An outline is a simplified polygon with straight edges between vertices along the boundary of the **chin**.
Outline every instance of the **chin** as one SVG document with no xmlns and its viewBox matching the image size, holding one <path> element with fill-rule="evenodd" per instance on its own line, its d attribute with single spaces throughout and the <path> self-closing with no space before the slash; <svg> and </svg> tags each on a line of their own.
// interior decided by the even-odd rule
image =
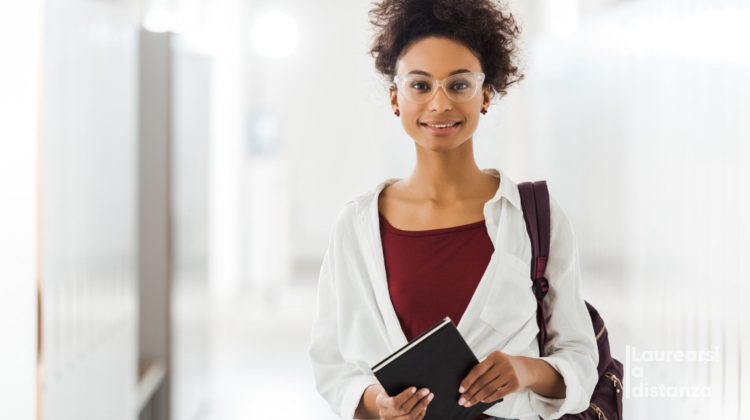
<svg viewBox="0 0 750 420">
<path fill-rule="evenodd" d="M 459 147 L 465 143 L 467 139 L 462 140 L 441 138 L 428 138 L 426 139 L 422 139 L 417 142 L 419 146 L 425 149 L 436 152 L 447 151 L 455 149 Z"/>
</svg>

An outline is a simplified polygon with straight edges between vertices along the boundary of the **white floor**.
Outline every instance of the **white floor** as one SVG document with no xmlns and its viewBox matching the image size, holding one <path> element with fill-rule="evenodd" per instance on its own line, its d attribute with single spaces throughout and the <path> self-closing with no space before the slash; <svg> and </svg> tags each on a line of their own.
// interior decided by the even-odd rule
<svg viewBox="0 0 750 420">
<path fill-rule="evenodd" d="M 315 307 L 315 284 L 308 282 L 304 284 L 290 284 L 283 287 L 283 293 L 273 294 L 255 290 L 237 293 L 230 298 L 214 302 L 211 333 L 212 354 L 211 365 L 213 385 L 212 397 L 208 417 L 215 420 L 261 419 L 265 420 L 288 419 L 332 420 L 337 418 L 315 390 L 310 363 L 306 353 L 312 317 Z"/>
</svg>

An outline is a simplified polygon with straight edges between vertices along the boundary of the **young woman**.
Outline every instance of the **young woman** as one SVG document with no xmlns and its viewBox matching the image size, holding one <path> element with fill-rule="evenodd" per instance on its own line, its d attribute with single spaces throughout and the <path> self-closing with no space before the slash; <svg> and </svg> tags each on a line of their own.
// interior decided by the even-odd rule
<svg viewBox="0 0 750 420">
<path fill-rule="evenodd" d="M 580 291 L 580 271 L 574 233 L 565 214 L 551 197 L 551 247 L 546 273 L 551 288 L 545 301 L 549 339 L 546 357 L 540 357 L 537 344 L 536 304 L 529 280 L 531 251 L 516 183 L 498 169 L 478 169 L 473 153 L 473 134 L 493 98 L 522 77 L 513 62 L 517 29 L 514 19 L 489 0 L 383 0 L 370 13 L 377 32 L 372 50 L 377 70 L 393 81 L 389 102 L 415 146 L 416 164 L 409 178 L 389 178 L 345 205 L 334 224 L 320 272 L 317 311 L 314 319 L 309 350 L 318 391 L 341 418 L 422 419 L 434 395 L 427 389 L 408 388 L 397 395 L 387 395 L 372 373 L 371 367 L 445 316 L 450 316 L 480 361 L 460 384 L 458 404 L 466 406 L 505 399 L 485 412 L 484 418 L 553 418 L 585 410 L 597 381 L 598 354 L 593 328 Z"/>
</svg>

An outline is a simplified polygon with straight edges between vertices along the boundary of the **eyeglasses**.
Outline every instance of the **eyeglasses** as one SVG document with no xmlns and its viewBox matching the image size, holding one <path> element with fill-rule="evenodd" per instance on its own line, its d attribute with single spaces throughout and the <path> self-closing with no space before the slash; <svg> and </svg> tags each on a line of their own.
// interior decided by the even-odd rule
<svg viewBox="0 0 750 420">
<path fill-rule="evenodd" d="M 472 99 L 477 93 L 485 78 L 485 74 L 480 72 L 464 72 L 455 74 L 441 80 L 436 80 L 434 77 L 417 74 L 395 75 L 393 84 L 404 96 L 407 100 L 420 104 L 426 103 L 431 100 L 435 95 L 439 87 L 442 88 L 447 97 L 452 101 L 458 103 L 466 102 Z"/>
</svg>

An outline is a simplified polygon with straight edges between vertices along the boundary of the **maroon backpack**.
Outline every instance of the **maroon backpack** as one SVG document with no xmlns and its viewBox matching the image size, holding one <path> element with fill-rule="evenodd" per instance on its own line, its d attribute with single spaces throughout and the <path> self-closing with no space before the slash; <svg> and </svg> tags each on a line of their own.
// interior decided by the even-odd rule
<svg viewBox="0 0 750 420">
<path fill-rule="evenodd" d="M 532 289 L 537 299 L 537 322 L 540 331 L 538 338 L 540 356 L 544 356 L 544 344 L 548 341 L 542 302 L 550 286 L 544 275 L 550 244 L 550 213 L 548 189 L 545 181 L 521 182 L 518 186 L 527 230 L 531 239 L 532 251 L 531 277 Z M 599 357 L 598 370 L 599 378 L 590 401 L 589 408 L 580 413 L 563 415 L 560 419 L 577 420 L 622 420 L 623 383 L 623 364 L 611 356 L 607 332 L 604 322 L 592 305 L 585 302 L 593 324 L 598 348 Z"/>
</svg>

